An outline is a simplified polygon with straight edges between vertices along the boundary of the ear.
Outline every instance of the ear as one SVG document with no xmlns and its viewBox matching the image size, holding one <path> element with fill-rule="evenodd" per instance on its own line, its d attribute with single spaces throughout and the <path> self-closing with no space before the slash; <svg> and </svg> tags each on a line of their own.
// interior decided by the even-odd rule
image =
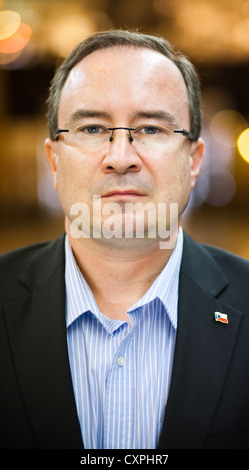
<svg viewBox="0 0 249 470">
<path fill-rule="evenodd" d="M 194 188 L 200 171 L 203 158 L 204 154 L 204 142 L 202 138 L 199 138 L 199 139 L 191 144 L 190 153 L 190 160 L 191 180 L 191 189 L 193 189 Z"/>
<path fill-rule="evenodd" d="M 50 168 L 51 174 L 53 179 L 54 187 L 57 191 L 57 165 L 58 161 L 57 148 L 57 142 L 53 141 L 49 138 L 47 138 L 44 143 L 47 160 Z"/>
</svg>

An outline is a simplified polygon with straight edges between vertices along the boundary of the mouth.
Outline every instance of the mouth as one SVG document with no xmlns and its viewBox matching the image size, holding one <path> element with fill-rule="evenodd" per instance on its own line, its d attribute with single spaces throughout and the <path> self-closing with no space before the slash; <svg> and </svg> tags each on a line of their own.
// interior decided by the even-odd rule
<svg viewBox="0 0 249 470">
<path fill-rule="evenodd" d="M 102 198 L 108 198 L 119 197 L 117 198 L 124 197 L 143 197 L 146 195 L 142 193 L 133 189 L 128 189 L 130 190 L 122 190 L 124 191 L 117 190 L 113 190 L 103 195 L 102 194 Z"/>
</svg>

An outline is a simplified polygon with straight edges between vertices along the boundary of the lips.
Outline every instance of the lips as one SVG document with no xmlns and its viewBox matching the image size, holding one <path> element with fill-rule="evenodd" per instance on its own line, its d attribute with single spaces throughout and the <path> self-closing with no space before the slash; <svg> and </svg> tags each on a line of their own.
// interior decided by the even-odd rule
<svg viewBox="0 0 249 470">
<path fill-rule="evenodd" d="M 127 189 L 129 190 L 124 190 L 122 191 L 118 190 L 114 190 L 110 191 L 103 195 L 101 196 L 104 197 L 123 196 L 144 196 L 146 195 L 136 190 L 132 189 Z"/>
</svg>

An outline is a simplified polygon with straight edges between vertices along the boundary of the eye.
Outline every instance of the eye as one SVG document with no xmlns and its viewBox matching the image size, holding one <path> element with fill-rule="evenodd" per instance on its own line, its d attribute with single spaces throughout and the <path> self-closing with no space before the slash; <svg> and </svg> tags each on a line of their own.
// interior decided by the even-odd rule
<svg viewBox="0 0 249 470">
<path fill-rule="evenodd" d="M 141 127 L 140 131 L 145 134 L 149 135 L 153 135 L 161 131 L 160 130 L 160 129 L 154 126 L 146 126 L 142 128 Z"/>
<path fill-rule="evenodd" d="M 86 125 L 88 126 L 83 126 L 78 129 L 78 133 L 79 132 L 85 133 L 89 135 L 102 133 L 106 131 L 105 130 L 102 126 L 96 125 Z"/>
<path fill-rule="evenodd" d="M 159 135 L 163 133 L 167 133 L 167 131 L 160 127 L 152 125 L 148 125 L 146 126 L 140 126 L 140 127 L 136 129 L 136 133 L 139 133 L 143 135 Z"/>
<path fill-rule="evenodd" d="M 140 126 L 140 127 L 136 129 L 136 133 L 139 133 L 143 135 L 153 136 L 164 137 L 168 136 L 172 133 L 172 129 L 168 128 L 161 127 L 152 125 L 148 125 L 146 126 Z"/>
</svg>

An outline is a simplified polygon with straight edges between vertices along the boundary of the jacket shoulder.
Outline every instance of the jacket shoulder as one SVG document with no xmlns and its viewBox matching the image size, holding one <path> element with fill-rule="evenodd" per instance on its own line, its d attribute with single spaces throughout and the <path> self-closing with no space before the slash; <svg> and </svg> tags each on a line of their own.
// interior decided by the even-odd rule
<svg viewBox="0 0 249 470">
<path fill-rule="evenodd" d="M 249 280 L 249 260 L 246 259 L 225 250 L 206 244 L 202 244 L 202 246 L 225 271 L 238 276 L 238 272 L 242 274 Z"/>
<path fill-rule="evenodd" d="M 7 266 L 13 261 L 14 263 L 19 262 L 26 259 L 26 258 L 35 253 L 39 250 L 45 247 L 52 242 L 43 242 L 41 243 L 34 244 L 27 246 L 26 246 L 8 251 L 1 254 L 0 255 L 0 268 L 1 268 L 6 265 Z"/>
<path fill-rule="evenodd" d="M 191 277 L 197 285 L 215 296 L 217 295 L 225 301 L 243 310 L 248 306 L 249 298 L 249 261 L 223 249 L 209 245 L 196 242 L 188 235 L 184 233 L 184 244 L 182 266 L 182 270 L 184 274 Z"/>
<path fill-rule="evenodd" d="M 64 235 L 53 241 L 43 242 L 21 248 L 4 253 L 0 255 L 0 298 L 5 302 L 9 301 L 10 302 L 24 294 L 24 284 L 27 293 L 27 288 L 34 286 L 38 279 L 43 279 L 51 273 L 55 269 L 59 262 L 65 261 L 61 255 L 64 244 Z"/>
<path fill-rule="evenodd" d="M 184 233 L 184 243 L 186 247 L 187 253 L 189 258 L 194 259 L 198 266 L 200 262 L 207 260 L 207 255 L 209 259 L 211 259 L 227 272 L 236 270 L 238 274 L 238 270 L 245 273 L 246 276 L 249 276 L 249 260 L 246 259 L 218 247 L 202 243 L 197 242 L 191 238 L 188 234 Z M 202 267 L 205 269 L 205 266 Z"/>
</svg>

